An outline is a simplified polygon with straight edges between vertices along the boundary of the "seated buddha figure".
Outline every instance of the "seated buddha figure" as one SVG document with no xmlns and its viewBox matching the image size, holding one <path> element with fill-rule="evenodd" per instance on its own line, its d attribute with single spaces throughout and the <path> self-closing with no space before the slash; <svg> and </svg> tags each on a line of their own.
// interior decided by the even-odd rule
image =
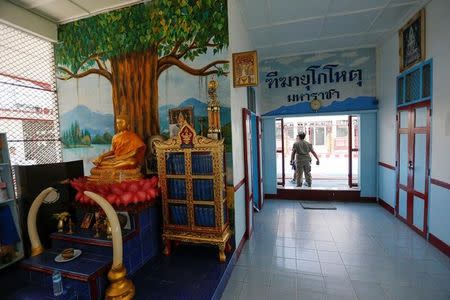
<svg viewBox="0 0 450 300">
<path fill-rule="evenodd" d="M 116 121 L 117 132 L 112 139 L 112 146 L 111 150 L 102 154 L 92 161 L 95 166 L 91 171 L 91 176 L 87 177 L 90 181 L 94 181 L 107 183 L 138 179 L 142 177 L 140 166 L 143 163 L 146 145 L 138 135 L 128 129 L 128 119 L 126 115 L 122 114 L 116 117 Z"/>
</svg>

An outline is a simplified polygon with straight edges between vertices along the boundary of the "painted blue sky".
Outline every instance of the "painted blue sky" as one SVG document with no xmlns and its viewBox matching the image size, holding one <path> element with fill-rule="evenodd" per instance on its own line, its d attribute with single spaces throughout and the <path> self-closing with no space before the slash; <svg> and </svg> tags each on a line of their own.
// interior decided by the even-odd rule
<svg viewBox="0 0 450 300">
<path fill-rule="evenodd" d="M 57 89 L 59 101 L 59 109 L 61 114 L 71 111 L 76 107 L 80 105 L 88 106 L 92 112 L 107 113 L 113 114 L 112 97 L 112 87 L 108 80 L 98 75 L 91 75 L 78 79 L 73 79 L 65 81 L 61 80 L 57 80 Z M 208 100 L 206 86 L 207 82 L 212 76 L 204 77 L 193 76 L 173 66 L 162 74 L 159 79 L 159 106 L 170 104 L 177 106 L 186 99 L 191 98 L 195 98 L 205 102 Z M 214 55 L 213 56 L 212 51 L 198 57 L 193 61 L 186 61 L 187 64 L 195 68 L 200 68 L 215 60 L 228 59 L 228 49 Z M 219 77 L 218 97 L 223 106 L 230 107 L 230 75 Z M 108 61 L 106 67 L 110 67 Z"/>
<path fill-rule="evenodd" d="M 159 106 L 171 104 L 178 106 L 180 103 L 189 98 L 195 98 L 205 103 L 208 101 L 207 86 L 207 82 L 211 80 L 212 76 L 203 77 L 193 76 L 174 66 L 162 73 L 159 79 Z M 226 76 L 215 77 L 218 81 L 219 85 L 217 93 L 220 102 L 222 106 L 230 107 L 230 75 Z M 200 68 L 216 60 L 228 59 L 228 51 L 225 50 L 215 55 L 213 55 L 212 51 L 198 57 L 193 62 L 189 61 L 186 61 L 187 64 L 195 68 Z"/>
<path fill-rule="evenodd" d="M 334 88 L 340 92 L 340 99 L 323 100 L 323 106 L 329 105 L 336 100 L 344 100 L 350 97 L 367 96 L 375 96 L 376 79 L 375 70 L 375 48 L 363 48 L 365 49 L 348 50 L 342 51 L 311 54 L 264 60 L 260 62 L 260 76 L 262 93 L 261 97 L 262 111 L 263 114 L 283 106 L 295 104 L 287 101 L 287 96 L 291 94 L 299 94 L 307 92 L 303 85 L 290 87 L 269 89 L 265 81 L 267 72 L 278 71 L 278 77 L 295 75 L 301 76 L 310 65 L 319 65 L 334 64 L 339 65 L 334 71 L 339 71 L 357 69 L 362 69 L 363 82 L 361 87 L 356 84 L 356 81 L 342 83 L 332 83 L 317 85 L 311 85 L 311 89 L 308 93 L 327 91 Z"/>
</svg>

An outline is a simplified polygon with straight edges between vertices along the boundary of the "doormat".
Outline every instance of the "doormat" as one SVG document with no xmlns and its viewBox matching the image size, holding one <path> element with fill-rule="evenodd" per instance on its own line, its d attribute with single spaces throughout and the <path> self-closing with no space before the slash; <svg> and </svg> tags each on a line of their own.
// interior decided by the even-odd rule
<svg viewBox="0 0 450 300">
<path fill-rule="evenodd" d="M 333 204 L 329 202 L 317 201 L 299 201 L 303 209 L 307 209 L 324 210 L 335 210 L 337 209 Z"/>
</svg>

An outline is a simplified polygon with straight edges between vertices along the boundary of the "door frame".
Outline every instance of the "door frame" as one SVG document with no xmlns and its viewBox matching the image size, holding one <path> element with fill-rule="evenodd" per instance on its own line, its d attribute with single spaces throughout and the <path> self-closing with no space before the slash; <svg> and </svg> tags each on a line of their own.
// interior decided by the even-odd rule
<svg viewBox="0 0 450 300">
<path fill-rule="evenodd" d="M 429 199 L 430 169 L 430 156 L 431 134 L 431 112 L 432 108 L 430 99 L 419 103 L 415 103 L 397 108 L 396 119 L 397 130 L 396 153 L 396 196 L 395 213 L 396 217 L 406 224 L 420 235 L 426 238 L 428 231 L 428 211 Z M 402 184 L 402 189 L 406 191 L 407 195 L 406 219 L 399 214 L 400 168 L 399 164 L 400 158 L 400 134 L 408 134 L 408 162 L 412 162 L 412 168 L 408 166 L 408 174 L 407 185 L 405 188 Z M 415 140 L 414 138 L 417 133 L 422 134 L 426 134 L 425 167 L 425 185 L 424 189 L 425 193 L 423 194 L 414 190 L 414 177 L 415 155 Z M 424 210 L 423 231 L 416 227 L 413 220 L 414 208 L 414 195 L 424 200 Z M 415 127 L 416 116 L 415 109 L 421 107 L 427 107 L 427 119 L 426 121 L 427 127 Z M 408 111 L 408 128 L 400 128 L 400 111 Z"/>
<path fill-rule="evenodd" d="M 245 234 L 247 238 L 250 238 L 253 231 L 253 223 L 254 219 L 253 208 L 253 192 L 249 188 L 249 182 L 252 179 L 248 177 L 249 171 L 249 167 L 251 171 L 251 167 L 247 159 L 249 151 L 251 155 L 250 147 L 252 146 L 247 143 L 249 132 L 251 137 L 251 111 L 246 108 L 242 108 L 243 141 L 244 145 L 244 172 L 245 194 L 245 203 L 246 227 Z M 247 128 L 247 119 L 250 125 Z"/>
<path fill-rule="evenodd" d="M 353 152 L 358 152 L 358 158 L 360 157 L 359 154 L 359 148 L 353 147 L 353 119 L 357 117 L 360 121 L 360 116 L 350 115 L 348 115 L 348 185 L 350 188 L 354 187 L 358 187 L 360 179 L 360 173 L 358 170 L 358 183 L 354 183 L 353 180 Z M 358 140 L 359 142 L 359 137 Z"/>
<path fill-rule="evenodd" d="M 263 200 L 262 188 L 263 180 L 262 173 L 261 158 L 262 132 L 262 124 L 261 117 L 256 115 L 257 140 L 257 148 L 258 158 L 257 156 L 258 162 L 258 182 L 259 198 L 258 209 L 262 209 L 264 201 Z"/>
<path fill-rule="evenodd" d="M 276 118 L 275 121 L 275 125 L 277 121 L 280 121 L 281 123 L 281 151 L 278 150 L 276 146 L 276 153 L 281 153 L 281 159 L 282 169 L 281 182 L 278 181 L 278 177 L 277 180 L 277 185 L 285 186 L 285 166 L 284 147 L 284 118 Z"/>
</svg>

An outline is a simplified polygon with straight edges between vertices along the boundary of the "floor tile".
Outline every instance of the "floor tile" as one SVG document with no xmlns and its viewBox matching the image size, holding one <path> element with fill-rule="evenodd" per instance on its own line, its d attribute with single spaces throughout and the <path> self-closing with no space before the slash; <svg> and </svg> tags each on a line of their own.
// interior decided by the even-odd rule
<svg viewBox="0 0 450 300">
<path fill-rule="evenodd" d="M 296 255 L 297 259 L 304 260 L 315 261 L 319 261 L 319 258 L 316 250 L 305 249 L 301 248 L 297 248 L 296 253 Z"/>
<path fill-rule="evenodd" d="M 370 283 L 355 281 L 353 281 L 352 284 L 356 293 L 358 300 L 376 300 L 387 299 L 387 296 L 384 290 L 381 286 L 380 284 L 374 283 Z"/>
<path fill-rule="evenodd" d="M 273 256 L 277 257 L 290 258 L 296 258 L 296 248 L 294 247 L 286 247 L 276 246 L 274 249 L 274 251 Z"/>
<path fill-rule="evenodd" d="M 242 288 L 239 296 L 239 300 L 260 300 L 267 299 L 268 297 L 268 293 L 269 287 L 270 286 L 261 284 L 257 285 L 245 283 L 242 286 Z"/>
<path fill-rule="evenodd" d="M 260 213 L 255 215 L 255 233 L 247 243 L 236 265 L 222 299 L 327 299 L 363 300 L 368 299 L 445 299 L 450 300 L 450 259 L 415 233 L 411 229 L 377 205 L 354 203 L 336 203 L 337 211 L 314 211 L 304 210 L 296 201 L 268 200 Z"/>
<path fill-rule="evenodd" d="M 330 251 L 325 251 L 319 250 L 318 252 L 319 260 L 322 264 L 322 262 L 324 263 L 341 264 L 342 266 L 343 262 L 339 253 L 340 252 Z"/>
<path fill-rule="evenodd" d="M 325 287 L 325 282 L 323 277 L 321 276 L 315 275 L 311 275 L 301 273 L 297 275 L 297 286 L 298 290 L 315 292 L 324 293 Z"/>
<path fill-rule="evenodd" d="M 340 264 L 336 264 L 326 263 L 320 262 L 322 272 L 323 276 L 343 278 L 348 278 L 348 274 L 346 269 L 344 265 Z"/>
<path fill-rule="evenodd" d="M 315 274 L 321 275 L 322 273 L 319 262 L 303 260 L 297 260 L 297 269 L 299 273 L 312 274 L 314 275 Z"/>
</svg>

